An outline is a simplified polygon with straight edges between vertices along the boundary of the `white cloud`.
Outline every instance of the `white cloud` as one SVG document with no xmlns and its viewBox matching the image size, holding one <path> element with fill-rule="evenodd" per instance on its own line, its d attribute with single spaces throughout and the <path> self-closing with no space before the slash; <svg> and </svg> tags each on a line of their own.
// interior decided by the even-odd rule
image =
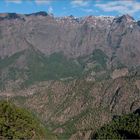
<svg viewBox="0 0 140 140">
<path fill-rule="evenodd" d="M 52 6 L 49 6 L 48 11 L 48 13 L 51 13 L 49 14 L 53 13 L 53 9 Z"/>
<path fill-rule="evenodd" d="M 73 7 L 80 7 L 78 6 L 84 7 L 89 5 L 89 0 L 73 0 L 71 3 Z"/>
<path fill-rule="evenodd" d="M 50 4 L 52 2 L 49 0 L 35 0 L 36 4 L 40 5 L 45 4 Z"/>
<path fill-rule="evenodd" d="M 114 1 L 106 3 L 101 3 L 95 4 L 95 6 L 101 9 L 106 12 L 113 12 L 111 11 L 117 12 L 121 14 L 128 14 L 132 15 L 139 11 L 140 11 L 140 2 L 134 1 L 115 1 L 113 2 Z"/>
<path fill-rule="evenodd" d="M 6 0 L 7 3 L 15 3 L 19 4 L 23 1 L 21 0 Z"/>
</svg>

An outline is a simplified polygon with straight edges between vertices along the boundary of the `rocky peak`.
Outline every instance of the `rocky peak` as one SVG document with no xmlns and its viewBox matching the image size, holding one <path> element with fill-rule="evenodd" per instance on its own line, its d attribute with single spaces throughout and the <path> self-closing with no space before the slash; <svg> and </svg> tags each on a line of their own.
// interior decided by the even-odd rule
<svg viewBox="0 0 140 140">
<path fill-rule="evenodd" d="M 117 23 L 125 22 L 129 22 L 129 23 L 134 21 L 134 18 L 127 14 L 125 15 L 123 15 L 114 19 L 116 22 Z"/>
<path fill-rule="evenodd" d="M 70 15 L 69 18 L 74 19 L 76 18 L 72 15 Z"/>
<path fill-rule="evenodd" d="M 68 25 L 70 24 L 73 25 L 79 24 L 80 21 L 79 18 L 75 17 L 72 15 L 69 16 L 59 17 L 57 17 L 55 18 L 57 22 L 62 24 L 63 26 L 63 24 Z"/>
<path fill-rule="evenodd" d="M 112 16 L 91 16 L 93 15 L 82 17 L 75 17 L 73 15 L 67 16 L 57 18 L 55 19 L 61 23 L 66 23 L 64 24 L 70 23 L 75 24 L 79 23 L 77 24 L 86 24 L 84 23 L 94 25 L 100 24 L 104 22 L 107 23 L 111 23 L 113 21 L 114 17 Z"/>
<path fill-rule="evenodd" d="M 140 26 L 140 21 L 137 22 L 138 26 Z"/>
<path fill-rule="evenodd" d="M 87 23 L 89 25 L 91 26 L 89 27 L 94 27 L 98 26 L 103 27 L 107 27 L 108 24 L 109 26 L 112 22 L 114 18 L 113 16 L 87 16 L 83 18 L 82 18 L 81 22 L 82 24 Z"/>
<path fill-rule="evenodd" d="M 41 12 L 38 12 L 30 14 L 26 14 L 26 16 L 33 16 L 31 15 L 36 16 L 48 16 L 49 14 L 48 13 L 44 11 L 39 11 Z"/>
<path fill-rule="evenodd" d="M 20 19 L 22 17 L 18 14 L 14 13 L 2 13 L 4 14 L 0 14 L 0 20 L 8 19 L 9 20 L 16 19 Z"/>
</svg>

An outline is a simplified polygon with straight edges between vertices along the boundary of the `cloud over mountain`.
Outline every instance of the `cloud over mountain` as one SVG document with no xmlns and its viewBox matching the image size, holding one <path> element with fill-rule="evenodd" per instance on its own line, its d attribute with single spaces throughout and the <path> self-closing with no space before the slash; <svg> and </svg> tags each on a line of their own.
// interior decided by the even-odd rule
<svg viewBox="0 0 140 140">
<path fill-rule="evenodd" d="M 115 12 L 119 12 L 121 14 L 127 13 L 132 15 L 139 11 L 140 11 L 140 2 L 136 1 L 109 1 L 111 2 L 103 3 L 99 3 L 95 4 L 95 6 L 101 9 L 106 12 L 110 12 L 114 11 Z"/>
</svg>

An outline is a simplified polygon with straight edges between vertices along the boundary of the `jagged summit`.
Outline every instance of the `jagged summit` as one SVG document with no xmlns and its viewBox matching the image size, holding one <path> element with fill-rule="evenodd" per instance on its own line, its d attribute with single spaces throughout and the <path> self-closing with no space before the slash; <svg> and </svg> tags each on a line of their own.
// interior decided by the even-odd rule
<svg viewBox="0 0 140 140">
<path fill-rule="evenodd" d="M 116 23 L 127 22 L 125 21 L 129 22 L 132 22 L 136 20 L 131 16 L 127 14 L 125 15 L 123 15 L 115 18 Z"/>
<path fill-rule="evenodd" d="M 134 20 L 134 18 L 128 14 L 126 14 L 121 17 L 123 17 L 127 20 Z"/>
<path fill-rule="evenodd" d="M 47 12 L 43 11 L 39 11 L 39 12 L 32 13 L 30 14 L 26 14 L 26 16 L 32 16 L 30 15 L 39 16 L 48 16 L 49 14 Z"/>
<path fill-rule="evenodd" d="M 19 19 L 22 20 L 20 19 L 24 20 L 27 18 L 25 17 L 36 16 L 40 16 L 47 17 L 48 16 L 53 17 L 53 14 L 50 14 L 44 11 L 40 11 L 38 12 L 37 12 L 29 14 L 25 14 L 11 13 L 1 13 L 0 16 L 0 20 L 14 20 Z"/>
<path fill-rule="evenodd" d="M 40 12 L 29 14 L 18 14 L 14 13 L 6 14 L 0 14 L 0 19 L 6 19 L 1 22 L 1 26 L 0 31 L 1 31 L 0 56 L 2 58 L 9 56 L 26 49 L 31 45 L 38 49 L 41 52 L 46 55 L 49 55 L 56 52 L 62 52 L 70 58 L 75 58 L 91 54 L 93 50 L 100 48 L 109 56 L 113 54 L 114 48 L 119 48 L 117 54 L 119 60 L 115 61 L 122 61 L 126 65 L 133 65 L 140 64 L 139 57 L 139 40 L 140 36 L 139 27 L 140 29 L 139 22 L 137 24 L 134 19 L 130 15 L 125 15 L 117 17 L 103 16 L 96 16 L 76 17 L 72 16 L 60 17 L 53 17 L 46 12 L 40 10 Z M 126 47 L 126 50 L 128 50 L 133 46 L 132 52 L 125 53 L 127 52 L 122 50 Z M 29 40 L 30 44 L 26 41 L 24 40 Z M 133 56 L 133 61 L 130 56 Z M 5 39 L 5 35 L 7 38 Z"/>
<path fill-rule="evenodd" d="M 140 27 L 140 21 L 139 21 L 137 23 Z"/>
<path fill-rule="evenodd" d="M 135 20 L 133 17 L 127 14 L 126 15 L 116 16 L 117 17 L 113 16 L 97 16 L 91 15 L 83 17 L 76 17 L 72 15 L 68 16 L 59 17 L 55 17 L 56 20 L 74 20 L 78 22 L 83 21 L 99 20 L 106 21 L 112 21 L 113 19 L 118 23 L 119 23 L 123 21 L 131 22 Z M 50 16 L 54 17 L 54 15 L 52 14 L 50 14 L 45 11 L 40 11 L 38 12 L 37 12 L 29 14 L 25 14 L 11 13 L 1 13 L 0 16 L 0 20 L 9 19 L 7 20 L 14 19 L 22 19 L 29 16 Z"/>
<path fill-rule="evenodd" d="M 0 20 L 9 19 L 9 20 L 12 19 L 16 19 L 21 18 L 19 14 L 15 13 L 2 13 L 4 14 L 0 14 Z"/>
</svg>

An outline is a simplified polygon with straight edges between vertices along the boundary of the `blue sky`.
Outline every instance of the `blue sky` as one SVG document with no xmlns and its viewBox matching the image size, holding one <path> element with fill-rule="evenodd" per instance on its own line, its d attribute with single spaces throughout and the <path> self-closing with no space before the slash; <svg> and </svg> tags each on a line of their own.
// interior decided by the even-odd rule
<svg viewBox="0 0 140 140">
<path fill-rule="evenodd" d="M 0 13 L 10 12 L 23 13 L 31 13 L 40 11 L 44 11 L 55 14 L 53 15 L 56 16 L 65 16 L 72 15 L 78 17 L 90 15 L 99 15 L 112 16 L 117 15 L 128 14 L 132 15 L 135 19 L 140 19 L 140 0 L 0 0 Z"/>
</svg>

